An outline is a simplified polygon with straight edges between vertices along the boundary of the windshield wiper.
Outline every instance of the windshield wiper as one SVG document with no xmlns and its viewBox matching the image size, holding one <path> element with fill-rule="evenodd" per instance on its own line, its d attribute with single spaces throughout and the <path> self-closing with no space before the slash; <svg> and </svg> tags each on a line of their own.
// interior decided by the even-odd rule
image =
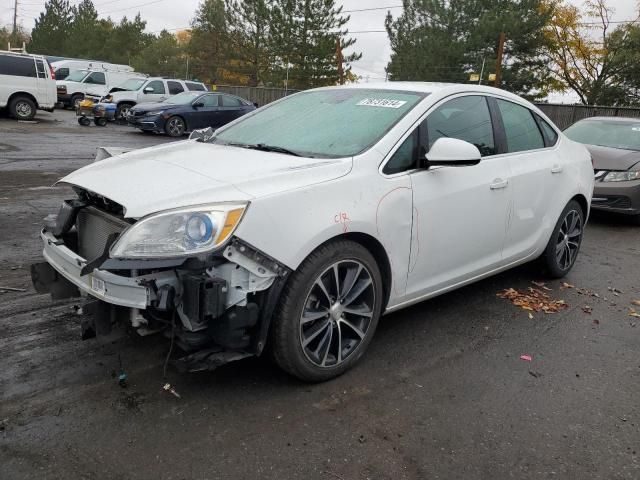
<svg viewBox="0 0 640 480">
<path fill-rule="evenodd" d="M 301 155 L 291 150 L 287 149 L 283 147 L 268 145 L 261 143 L 253 145 L 246 145 L 243 147 L 247 148 L 262 151 L 272 152 L 286 154 L 300 157 Z"/>
</svg>

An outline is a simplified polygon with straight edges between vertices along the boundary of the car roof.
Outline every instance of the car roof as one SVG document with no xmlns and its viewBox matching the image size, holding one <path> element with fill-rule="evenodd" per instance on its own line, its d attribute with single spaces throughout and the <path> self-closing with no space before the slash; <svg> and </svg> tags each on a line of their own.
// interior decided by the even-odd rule
<svg viewBox="0 0 640 480">
<path fill-rule="evenodd" d="M 174 78 L 158 77 L 148 77 L 148 80 L 158 80 L 173 81 L 186 82 L 198 84 L 203 84 L 204 86 L 204 83 L 199 81 L 187 80 Z"/>
<path fill-rule="evenodd" d="M 640 118 L 635 117 L 611 116 L 596 116 L 592 117 L 588 117 L 580 120 L 581 121 L 591 121 L 596 120 L 601 121 L 605 121 L 629 123 L 635 123 L 640 122 Z"/>
</svg>

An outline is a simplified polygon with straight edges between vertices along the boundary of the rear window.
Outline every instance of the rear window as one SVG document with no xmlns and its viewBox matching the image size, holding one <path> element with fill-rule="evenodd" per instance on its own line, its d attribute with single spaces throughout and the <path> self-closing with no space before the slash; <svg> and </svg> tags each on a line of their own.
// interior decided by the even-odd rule
<svg viewBox="0 0 640 480">
<path fill-rule="evenodd" d="M 171 95 L 175 95 L 183 92 L 185 90 L 184 89 L 180 83 L 175 81 L 168 81 L 167 84 Z"/>
<path fill-rule="evenodd" d="M 28 77 L 36 78 L 37 76 L 34 59 L 31 57 L 22 57 L 10 55 L 0 55 L 0 75 L 4 75 Z"/>
<path fill-rule="evenodd" d="M 203 84 L 201 84 L 190 82 L 185 82 L 185 84 L 190 91 L 204 91 L 206 90 Z"/>
</svg>

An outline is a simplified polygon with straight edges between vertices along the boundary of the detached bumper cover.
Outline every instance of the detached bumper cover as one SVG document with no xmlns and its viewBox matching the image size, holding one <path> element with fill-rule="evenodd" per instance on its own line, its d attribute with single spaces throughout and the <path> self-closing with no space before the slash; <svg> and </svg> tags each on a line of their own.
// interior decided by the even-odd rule
<svg viewBox="0 0 640 480">
<path fill-rule="evenodd" d="M 40 235 L 44 243 L 43 256 L 50 265 L 63 276 L 81 290 L 94 297 L 109 303 L 121 306 L 141 309 L 145 309 L 151 300 L 151 293 L 149 288 L 141 283 L 145 282 L 145 276 L 135 278 L 119 276 L 109 272 L 96 269 L 91 273 L 83 276 L 79 273 L 88 262 L 68 248 L 49 232 L 43 230 Z"/>
</svg>

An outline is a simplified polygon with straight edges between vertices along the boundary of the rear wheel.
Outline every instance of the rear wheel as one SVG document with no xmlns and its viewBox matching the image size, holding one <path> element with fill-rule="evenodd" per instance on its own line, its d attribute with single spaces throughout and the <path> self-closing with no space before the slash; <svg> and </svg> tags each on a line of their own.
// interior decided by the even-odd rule
<svg viewBox="0 0 640 480">
<path fill-rule="evenodd" d="M 16 97 L 10 102 L 9 109 L 11 115 L 18 120 L 30 120 L 34 118 L 36 111 L 36 106 L 34 101 L 27 97 Z"/>
<path fill-rule="evenodd" d="M 574 264 L 580 248 L 584 229 L 584 215 L 581 205 L 576 201 L 572 200 L 567 205 L 563 211 L 555 227 L 548 244 L 541 258 L 549 275 L 554 278 L 560 278 L 566 275 L 570 271 Z"/>
<path fill-rule="evenodd" d="M 103 117 L 95 117 L 94 119 L 94 123 L 96 126 L 100 126 L 103 127 L 107 125 L 107 119 Z"/>
<path fill-rule="evenodd" d="M 352 367 L 363 355 L 373 336 L 381 313 L 383 298 L 382 278 L 377 263 L 368 250 L 355 242 L 347 241 L 337 241 L 321 247 L 308 257 L 288 281 L 274 316 L 271 337 L 273 354 L 278 365 L 289 373 L 305 381 L 323 381 L 336 377 Z"/>
<path fill-rule="evenodd" d="M 174 116 L 168 119 L 165 126 L 165 131 L 169 136 L 174 137 L 179 137 L 183 135 L 186 129 L 185 121 L 180 117 Z"/>
</svg>

